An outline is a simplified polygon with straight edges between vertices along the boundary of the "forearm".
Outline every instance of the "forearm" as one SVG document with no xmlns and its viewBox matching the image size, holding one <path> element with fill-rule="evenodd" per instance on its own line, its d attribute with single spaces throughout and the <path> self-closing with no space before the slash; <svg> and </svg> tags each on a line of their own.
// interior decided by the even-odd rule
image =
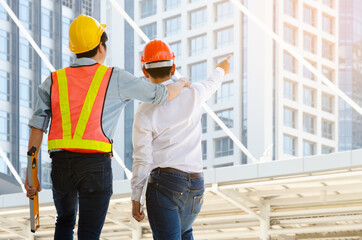
<svg viewBox="0 0 362 240">
<path fill-rule="evenodd" d="M 43 136 L 44 131 L 36 128 L 34 128 L 32 126 L 29 139 L 28 148 L 29 151 L 32 146 L 36 147 L 37 151 L 39 152 L 40 147 L 42 142 Z"/>
<path fill-rule="evenodd" d="M 175 82 L 176 83 L 169 84 L 166 86 L 168 90 L 168 100 L 170 100 L 174 98 L 179 94 L 183 87 L 185 87 L 186 81 L 181 79 Z"/>
</svg>

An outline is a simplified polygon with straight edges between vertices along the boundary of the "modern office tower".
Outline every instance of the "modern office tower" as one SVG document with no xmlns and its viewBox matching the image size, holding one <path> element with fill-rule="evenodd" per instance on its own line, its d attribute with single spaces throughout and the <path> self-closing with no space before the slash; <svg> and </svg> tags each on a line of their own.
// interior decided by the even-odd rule
<svg viewBox="0 0 362 240">
<path fill-rule="evenodd" d="M 274 84 L 275 96 L 274 112 L 275 116 L 274 134 L 275 152 L 276 159 L 285 158 L 292 156 L 304 156 L 328 153 L 337 151 L 338 143 L 338 97 L 312 73 L 284 49 L 281 45 L 275 44 L 275 80 Z M 333 83 L 338 86 L 338 0 L 313 1 L 301 0 L 285 0 L 283 1 L 276 1 L 275 30 L 288 44 L 296 48 L 299 53 Z"/>
<path fill-rule="evenodd" d="M 28 121 L 32 115 L 37 99 L 36 91 L 38 86 L 51 73 L 12 20 L 2 6 L 0 6 L 0 121 L 0 146 L 6 154 L 24 181 L 26 172 L 27 159 L 26 155 L 29 135 Z M 30 0 L 8 0 L 7 2 L 15 13 L 56 69 L 68 66 L 75 58 L 68 48 L 68 31 L 71 21 L 78 15 L 82 13 L 100 18 L 100 0 L 84 0 L 80 1 L 66 0 L 60 1 L 44 0 L 40 1 Z M 39 158 L 41 183 L 43 188 L 51 188 L 50 172 L 51 165 L 47 150 L 47 138 L 45 134 Z M 19 190 L 18 185 L 12 176 L 3 159 L 0 157 L 0 179 L 1 183 L 0 194 Z"/>
<path fill-rule="evenodd" d="M 340 28 L 339 37 L 339 87 L 360 106 L 362 106 L 362 60 L 361 56 L 362 48 L 362 21 L 361 17 L 362 11 L 362 2 L 354 0 L 339 0 L 339 30 Z M 362 116 L 354 110 L 341 99 L 339 102 L 339 151 L 344 151 L 362 148 Z"/>
</svg>

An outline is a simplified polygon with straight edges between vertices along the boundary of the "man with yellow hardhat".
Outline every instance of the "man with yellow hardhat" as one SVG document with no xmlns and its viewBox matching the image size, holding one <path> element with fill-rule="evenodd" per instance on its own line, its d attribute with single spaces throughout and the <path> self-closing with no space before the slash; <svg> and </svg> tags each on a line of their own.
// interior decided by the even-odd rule
<svg viewBox="0 0 362 240">
<path fill-rule="evenodd" d="M 104 223 L 112 191 L 112 177 L 111 160 L 113 140 L 112 140 L 121 111 L 128 102 L 135 99 L 160 105 L 175 97 L 189 82 L 182 80 L 167 86 L 160 84 L 156 85 L 142 80 L 123 70 L 116 67 L 108 67 L 103 65 L 107 52 L 107 35 L 105 31 L 106 26 L 89 16 L 80 15 L 71 23 L 69 31 L 69 46 L 71 51 L 76 54 L 77 60 L 69 67 L 54 72 L 38 87 L 38 100 L 35 111 L 29 123 L 31 130 L 29 141 L 29 149 L 33 146 L 39 149 L 41 145 L 43 133 L 47 131 L 50 118 L 51 122 L 48 137 L 48 148 L 52 162 L 52 170 L 51 175 L 53 186 L 53 198 L 57 213 L 57 217 L 54 238 L 64 240 L 73 239 L 73 231 L 79 206 L 78 239 L 88 240 L 99 239 L 100 233 Z M 31 188 L 26 181 L 27 196 L 31 198 L 41 189 Z"/>
<path fill-rule="evenodd" d="M 144 212 L 140 209 L 142 193 L 147 185 L 146 199 L 148 218 L 155 240 L 189 240 L 193 239 L 192 227 L 193 223 L 201 209 L 203 202 L 204 185 L 202 152 L 201 145 L 201 124 L 202 106 L 222 84 L 223 76 L 229 72 L 230 65 L 228 61 L 230 57 L 217 65 L 215 70 L 207 79 L 192 84 L 190 88 L 184 88 L 177 97 L 161 106 L 143 103 L 139 107 L 135 115 L 133 131 L 134 160 L 133 165 L 133 174 L 131 182 L 132 192 L 132 215 L 138 222 L 144 218 Z M 175 72 L 175 65 L 173 61 L 175 56 L 168 44 L 156 39 L 146 45 L 141 60 L 145 77 L 155 84 L 162 84 L 166 86 L 173 83 L 172 76 Z"/>
</svg>

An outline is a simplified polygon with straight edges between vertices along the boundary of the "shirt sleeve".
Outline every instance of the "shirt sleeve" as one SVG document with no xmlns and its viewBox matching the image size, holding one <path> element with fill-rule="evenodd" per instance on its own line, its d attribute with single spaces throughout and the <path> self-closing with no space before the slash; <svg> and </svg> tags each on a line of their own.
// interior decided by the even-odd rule
<svg viewBox="0 0 362 240">
<path fill-rule="evenodd" d="M 33 127 L 45 131 L 43 132 L 47 132 L 47 130 L 51 116 L 51 107 L 50 90 L 52 82 L 51 77 L 50 75 L 42 84 L 38 87 L 37 92 L 38 97 L 36 107 L 34 112 L 29 122 L 29 127 Z"/>
<path fill-rule="evenodd" d="M 136 77 L 130 73 L 124 70 L 115 67 L 113 71 L 112 75 L 117 78 L 118 82 L 119 95 L 123 101 L 135 99 L 145 102 L 149 102 L 160 105 L 164 104 L 168 99 L 168 89 L 162 84 L 153 84 L 142 79 Z"/>
<path fill-rule="evenodd" d="M 205 80 L 198 82 L 192 84 L 191 87 L 195 89 L 198 94 L 202 103 L 208 100 L 216 91 L 221 85 L 223 80 L 224 72 L 223 68 L 217 67 L 211 75 Z"/>
<path fill-rule="evenodd" d="M 131 184 L 132 192 L 131 196 L 131 200 L 137 201 L 139 202 L 141 197 L 144 184 L 148 184 L 145 181 L 151 170 L 151 165 L 153 162 L 152 132 L 152 128 L 149 120 L 144 116 L 138 111 L 135 116 L 133 128 L 133 149 L 134 147 L 133 156 L 134 160 L 132 169 L 133 173 Z"/>
</svg>

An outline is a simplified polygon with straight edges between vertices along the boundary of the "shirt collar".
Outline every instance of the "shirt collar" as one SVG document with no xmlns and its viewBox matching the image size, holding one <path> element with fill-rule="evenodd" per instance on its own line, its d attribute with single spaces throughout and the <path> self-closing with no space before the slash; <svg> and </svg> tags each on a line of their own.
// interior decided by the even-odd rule
<svg viewBox="0 0 362 240">
<path fill-rule="evenodd" d="M 85 58 L 77 58 L 75 62 L 71 64 L 71 68 L 72 67 L 87 66 L 97 64 L 97 63 L 94 59 L 83 57 Z"/>
<path fill-rule="evenodd" d="M 169 79 L 169 80 L 162 82 L 161 84 L 165 85 L 165 86 L 169 84 L 174 83 L 174 80 L 173 79 Z"/>
</svg>

